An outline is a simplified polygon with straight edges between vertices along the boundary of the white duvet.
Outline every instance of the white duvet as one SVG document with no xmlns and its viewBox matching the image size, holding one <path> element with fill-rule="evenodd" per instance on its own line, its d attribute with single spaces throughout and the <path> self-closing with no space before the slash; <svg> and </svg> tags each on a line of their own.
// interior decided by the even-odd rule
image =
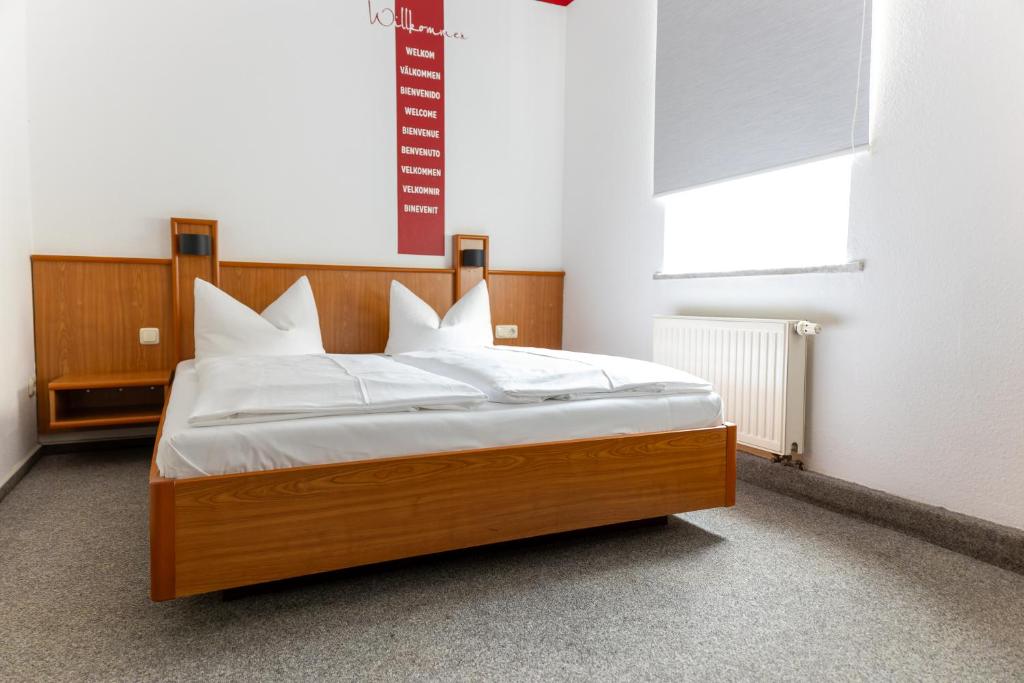
<svg viewBox="0 0 1024 683">
<path fill-rule="evenodd" d="M 465 409 L 474 407 L 487 400 L 483 393 L 460 381 L 423 371 L 383 356 L 318 354 L 287 356 L 230 356 L 207 358 L 196 362 L 198 381 L 198 396 L 188 420 L 189 426 L 208 426 L 285 420 L 311 417 L 409 411 L 423 409 Z"/>
<path fill-rule="evenodd" d="M 595 399 L 605 397 L 668 395 L 712 392 L 709 382 L 688 373 L 655 363 L 620 357 L 527 347 L 485 347 L 473 349 L 410 352 L 392 356 L 399 362 L 471 385 L 485 394 L 490 401 L 501 403 L 530 403 L 553 399 L 564 400 Z"/>
</svg>

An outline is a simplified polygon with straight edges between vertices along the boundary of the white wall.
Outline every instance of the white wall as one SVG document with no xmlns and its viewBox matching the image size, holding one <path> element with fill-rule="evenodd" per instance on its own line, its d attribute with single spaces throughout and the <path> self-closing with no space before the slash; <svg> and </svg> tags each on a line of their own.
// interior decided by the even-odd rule
<svg viewBox="0 0 1024 683">
<path fill-rule="evenodd" d="M 32 0 L 29 12 L 29 55 L 33 202 L 36 252 L 167 257 L 167 218 L 173 215 L 220 219 L 224 259 L 441 266 L 448 262 L 440 257 L 398 256 L 396 233 L 394 31 L 370 25 L 366 0 L 217 0 L 179 0 L 161 3 L 142 0 Z M 469 40 L 446 43 L 447 232 L 489 232 L 494 267 L 561 267 L 565 9 L 529 0 L 446 0 L 447 26 L 466 34 Z M 391 6 L 390 0 L 373 0 L 374 7 Z"/>
<path fill-rule="evenodd" d="M 649 357 L 652 313 L 689 313 L 812 318 L 827 326 L 813 348 L 808 464 L 814 470 L 1013 526 L 1024 527 L 1024 410 L 1018 395 L 1024 383 L 1024 280 L 1019 273 L 1024 251 L 1024 69 L 1019 46 L 1024 9 L 1016 0 L 961 3 L 950 0 L 875 0 L 872 152 L 854 168 L 849 252 L 869 263 L 865 273 L 657 282 L 650 275 L 661 266 L 662 210 L 651 197 L 656 0 L 577 0 L 567 9 L 528 0 L 447 0 L 448 25 L 469 35 L 466 43 L 449 43 L 447 57 L 448 231 L 489 231 L 495 267 L 566 267 L 566 340 L 569 347 Z M 31 446 L 31 405 L 23 391 L 31 365 L 27 226 L 35 222 L 35 252 L 144 256 L 167 256 L 166 220 L 171 214 L 219 218 L 224 229 L 222 252 L 227 259 L 442 265 L 446 259 L 396 255 L 393 35 L 369 24 L 363 0 L 173 2 L 33 0 L 28 9 L 28 109 L 32 122 L 31 154 L 26 146 L 24 62 L 16 21 L 25 10 L 25 0 L 0 0 L 3 12 L 0 183 L 1 304 L 17 321 L 0 332 L 0 418 L 4 437 L 0 468 Z"/>
<path fill-rule="evenodd" d="M 28 394 L 29 381 L 34 374 L 31 289 L 29 257 L 32 250 L 28 155 L 28 121 L 26 95 L 25 27 L 26 19 L 25 0 L 0 0 L 0 309 L 3 313 L 4 324 L 0 326 L 0 484 L 4 483 L 13 471 L 35 446 L 35 404 Z"/>
<path fill-rule="evenodd" d="M 965 3 L 952 0 L 875 0 L 871 153 L 856 164 L 852 188 L 850 254 L 868 262 L 864 273 L 653 282 L 650 275 L 661 266 L 662 212 L 651 196 L 656 0 L 577 0 L 568 9 L 564 257 L 567 273 L 566 344 L 574 348 L 650 357 L 652 313 L 810 318 L 826 325 L 813 347 L 808 464 L 814 470 L 913 499 L 1024 529 L 1024 279 L 1024 62 L 1021 58 L 1024 6 L 1017 0 Z"/>
</svg>

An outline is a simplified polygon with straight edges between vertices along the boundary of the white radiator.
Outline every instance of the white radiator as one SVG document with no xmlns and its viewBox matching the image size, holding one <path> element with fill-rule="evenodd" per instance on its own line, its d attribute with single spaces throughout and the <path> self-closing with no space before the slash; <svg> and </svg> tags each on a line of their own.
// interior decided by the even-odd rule
<svg viewBox="0 0 1024 683">
<path fill-rule="evenodd" d="M 776 454 L 802 453 L 804 445 L 806 354 L 806 336 L 820 332 L 820 326 L 803 321 L 727 318 L 656 316 L 654 322 L 654 361 L 692 373 L 708 380 L 722 397 L 726 420 L 737 425 L 738 443 Z"/>
</svg>

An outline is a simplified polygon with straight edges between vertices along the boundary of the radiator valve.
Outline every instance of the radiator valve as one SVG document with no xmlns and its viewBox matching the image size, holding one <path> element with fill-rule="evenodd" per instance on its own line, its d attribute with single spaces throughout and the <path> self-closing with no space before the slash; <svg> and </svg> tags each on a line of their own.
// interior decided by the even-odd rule
<svg viewBox="0 0 1024 683">
<path fill-rule="evenodd" d="M 820 324 L 807 321 L 800 321 L 796 323 L 795 328 L 796 333 L 801 336 L 811 336 L 819 334 L 822 328 Z"/>
<path fill-rule="evenodd" d="M 804 463 L 797 457 L 799 454 L 799 445 L 795 442 L 791 444 L 790 453 L 784 455 L 774 454 L 772 460 L 774 463 L 781 464 L 788 467 L 793 467 L 799 470 L 804 470 Z"/>
</svg>

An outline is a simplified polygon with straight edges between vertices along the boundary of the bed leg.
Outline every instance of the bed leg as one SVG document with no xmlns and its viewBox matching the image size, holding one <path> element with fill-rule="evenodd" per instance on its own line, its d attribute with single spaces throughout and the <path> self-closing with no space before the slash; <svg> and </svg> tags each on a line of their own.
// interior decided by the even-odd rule
<svg viewBox="0 0 1024 683">
<path fill-rule="evenodd" d="M 174 507 L 175 501 L 173 480 L 160 478 L 150 480 L 150 559 L 151 591 L 150 596 L 153 601 L 163 601 L 175 598 L 175 520 Z"/>
<path fill-rule="evenodd" d="M 661 516 L 639 520 L 635 524 L 638 526 L 664 526 L 668 524 L 669 520 L 669 516 Z"/>
<path fill-rule="evenodd" d="M 737 436 L 737 429 L 736 424 L 726 423 L 726 476 L 725 487 L 724 506 L 734 506 L 736 501 L 736 458 Z"/>
<path fill-rule="evenodd" d="M 618 529 L 626 529 L 647 527 L 654 526 L 663 526 L 668 524 L 670 515 L 646 518 L 608 525 L 595 528 Z M 575 532 L 566 532 L 570 534 Z"/>
</svg>

